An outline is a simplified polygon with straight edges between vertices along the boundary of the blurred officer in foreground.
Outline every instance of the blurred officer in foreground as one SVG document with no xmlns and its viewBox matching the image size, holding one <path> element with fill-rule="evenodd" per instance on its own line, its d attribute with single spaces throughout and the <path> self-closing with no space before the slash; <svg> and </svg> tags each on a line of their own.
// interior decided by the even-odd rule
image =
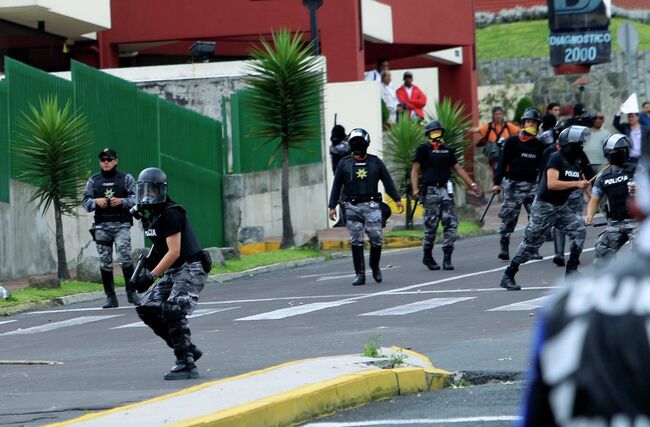
<svg viewBox="0 0 650 427">
<path fill-rule="evenodd" d="M 378 192 L 378 182 L 382 181 L 387 193 L 395 202 L 400 211 L 404 209 L 393 181 L 384 164 L 379 158 L 366 152 L 370 143 L 370 136 L 364 129 L 356 128 L 351 131 L 348 137 L 352 155 L 341 160 L 336 170 L 329 201 L 329 216 L 332 221 L 336 219 L 336 207 L 342 190 L 344 194 L 346 224 L 349 232 L 354 266 L 356 275 L 352 286 L 365 285 L 364 236 L 364 230 L 368 235 L 371 245 L 369 263 L 372 270 L 373 279 L 378 283 L 382 281 L 382 276 L 379 265 L 383 241 L 381 205 L 382 201 L 382 194 Z"/>
<path fill-rule="evenodd" d="M 529 388 L 525 402 L 521 427 L 586 426 L 600 427 L 635 426 L 650 426 L 650 370 L 647 365 L 650 358 L 649 328 L 650 322 L 650 199 L 650 178 L 646 151 L 635 176 L 635 192 L 630 204 L 630 213 L 641 222 L 636 248 L 606 270 L 593 275 L 575 277 L 566 284 L 559 287 L 560 291 L 542 312 L 535 340 Z"/>
</svg>

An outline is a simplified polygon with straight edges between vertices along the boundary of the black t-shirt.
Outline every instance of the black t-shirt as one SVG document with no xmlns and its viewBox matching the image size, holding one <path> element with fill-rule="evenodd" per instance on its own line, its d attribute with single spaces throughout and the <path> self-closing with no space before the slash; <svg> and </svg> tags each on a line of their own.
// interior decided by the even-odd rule
<svg viewBox="0 0 650 427">
<path fill-rule="evenodd" d="M 167 238 L 181 232 L 181 252 L 179 257 L 172 266 L 174 268 L 179 267 L 188 260 L 194 260 L 202 249 L 195 235 L 184 209 L 179 205 L 169 205 L 156 217 L 152 218 L 151 222 L 145 230 L 145 234 L 152 242 L 155 246 L 152 257 L 156 265 L 168 251 L 168 247 L 166 241 Z"/>
<path fill-rule="evenodd" d="M 558 190 L 548 190 L 547 173 L 545 172 L 549 169 L 555 169 L 559 171 L 559 175 L 558 179 L 561 181 L 576 181 L 580 180 L 580 175 L 581 171 L 579 165 L 569 163 L 560 152 L 555 152 L 549 156 L 548 163 L 540 183 L 537 196 L 543 201 L 559 206 L 565 203 L 574 189 Z"/>
<path fill-rule="evenodd" d="M 539 170 L 542 166 L 543 158 L 544 146 L 542 142 L 535 138 L 523 143 L 518 136 L 514 136 L 507 139 L 501 154 L 498 167 L 494 179 L 494 184 L 500 185 L 504 177 L 514 181 L 536 182 L 539 174 Z"/>
<path fill-rule="evenodd" d="M 423 186 L 431 185 L 435 183 L 439 184 L 443 184 L 450 180 L 452 168 L 458 163 L 452 150 L 444 144 L 440 144 L 437 151 L 431 143 L 423 143 L 417 149 L 413 161 L 420 164 L 422 175 L 422 182 Z"/>
</svg>

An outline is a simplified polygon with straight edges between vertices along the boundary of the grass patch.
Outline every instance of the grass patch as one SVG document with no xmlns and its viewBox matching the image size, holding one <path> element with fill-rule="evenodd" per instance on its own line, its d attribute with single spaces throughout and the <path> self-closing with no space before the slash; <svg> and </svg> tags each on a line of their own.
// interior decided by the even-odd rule
<svg viewBox="0 0 650 427">
<path fill-rule="evenodd" d="M 215 274 L 237 272 L 243 271 L 258 267 L 270 265 L 283 262 L 314 258 L 324 256 L 321 252 L 312 248 L 293 248 L 283 250 L 269 251 L 253 255 L 243 256 L 235 259 L 227 260 L 225 266 L 214 266 L 209 274 Z"/>
<path fill-rule="evenodd" d="M 87 282 L 83 282 L 70 280 L 71 281 L 63 281 L 60 288 L 48 289 L 26 288 L 11 292 L 11 297 L 7 300 L 0 301 L 0 308 L 10 307 L 22 304 L 39 302 L 49 300 L 60 297 L 74 294 L 91 292 L 104 291 L 101 284 Z M 115 277 L 116 287 L 124 287 L 124 281 L 122 277 Z"/>
<path fill-rule="evenodd" d="M 478 60 L 489 60 L 526 57 L 549 57 L 548 43 L 549 29 L 547 20 L 528 21 L 493 25 L 476 30 L 476 52 Z M 622 23 L 631 22 L 639 33 L 639 43 L 638 50 L 650 50 L 650 25 L 619 18 L 613 18 L 610 25 L 610 31 L 612 35 L 612 52 L 620 51 L 617 40 L 617 30 Z"/>
<path fill-rule="evenodd" d="M 460 237 L 476 234 L 480 234 L 483 230 L 478 224 L 472 221 L 461 220 L 458 225 L 457 234 Z M 385 238 L 396 237 L 416 238 L 421 239 L 423 236 L 423 230 L 394 230 L 383 233 Z M 443 232 L 442 226 L 438 226 L 438 234 Z"/>
</svg>

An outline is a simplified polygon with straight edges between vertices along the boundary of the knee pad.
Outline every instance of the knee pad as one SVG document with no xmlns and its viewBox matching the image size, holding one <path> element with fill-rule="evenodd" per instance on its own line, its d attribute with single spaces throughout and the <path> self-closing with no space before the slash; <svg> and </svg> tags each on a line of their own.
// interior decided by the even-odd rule
<svg viewBox="0 0 650 427">
<path fill-rule="evenodd" d="M 162 316 L 167 323 L 177 322 L 184 319 L 186 316 L 186 314 L 178 304 L 167 302 L 162 303 Z"/>
<path fill-rule="evenodd" d="M 147 319 L 156 318 L 161 316 L 161 307 L 151 306 L 136 306 L 136 312 L 141 320 L 145 321 Z"/>
</svg>

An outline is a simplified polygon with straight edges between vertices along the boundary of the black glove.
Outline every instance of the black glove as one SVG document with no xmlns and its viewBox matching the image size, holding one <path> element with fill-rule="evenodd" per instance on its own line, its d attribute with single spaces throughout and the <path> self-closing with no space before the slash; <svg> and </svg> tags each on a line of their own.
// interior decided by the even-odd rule
<svg viewBox="0 0 650 427">
<path fill-rule="evenodd" d="M 154 282 L 157 278 L 150 272 L 146 272 L 138 277 L 135 282 L 135 287 L 138 292 L 141 293 L 145 292 Z"/>
</svg>

